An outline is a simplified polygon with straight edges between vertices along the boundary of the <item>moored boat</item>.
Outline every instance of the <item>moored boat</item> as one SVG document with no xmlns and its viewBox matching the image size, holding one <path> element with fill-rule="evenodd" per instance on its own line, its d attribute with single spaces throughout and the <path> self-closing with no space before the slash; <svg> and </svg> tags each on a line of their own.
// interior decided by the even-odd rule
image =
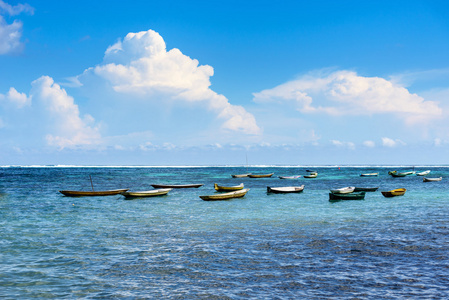
<svg viewBox="0 0 449 300">
<path fill-rule="evenodd" d="M 127 199 L 136 198 L 147 197 L 151 197 L 164 195 L 169 194 L 167 193 L 173 189 L 170 188 L 166 188 L 168 189 L 158 189 L 145 191 L 141 191 L 129 192 L 128 191 L 120 193 Z"/>
<path fill-rule="evenodd" d="M 329 201 L 349 200 L 363 200 L 365 196 L 365 192 L 358 192 L 356 193 L 351 193 L 341 194 L 329 193 Z"/>
<path fill-rule="evenodd" d="M 362 177 L 375 177 L 379 175 L 379 173 L 363 173 L 359 175 Z"/>
<path fill-rule="evenodd" d="M 441 181 L 442 179 L 442 177 L 434 178 L 430 178 L 424 177 L 423 180 L 423 182 L 432 182 Z"/>
<path fill-rule="evenodd" d="M 415 174 L 417 172 L 413 171 L 401 172 L 393 171 L 395 172 L 389 172 L 390 175 L 394 177 L 404 177 L 406 176 Z"/>
<path fill-rule="evenodd" d="M 399 189 L 395 189 L 388 191 L 383 191 L 381 192 L 384 197 L 390 197 L 401 196 L 405 194 L 406 190 L 405 188 L 397 188 Z"/>
<path fill-rule="evenodd" d="M 379 187 L 355 187 L 354 192 L 360 192 L 364 191 L 365 192 L 373 192 L 377 191 Z"/>
<path fill-rule="evenodd" d="M 267 193 L 299 193 L 303 191 L 304 189 L 304 185 L 300 185 L 302 186 L 298 186 L 280 187 L 267 187 Z"/>
<path fill-rule="evenodd" d="M 331 193 L 336 194 L 345 194 L 354 192 L 355 188 L 356 187 L 343 187 L 345 188 L 334 189 L 330 189 Z"/>
<path fill-rule="evenodd" d="M 251 173 L 247 173 L 245 174 L 240 174 L 230 175 L 234 178 L 240 178 L 249 177 L 247 176 L 251 175 Z"/>
<path fill-rule="evenodd" d="M 219 186 L 216 182 L 214 185 L 215 190 L 218 191 L 231 191 L 242 190 L 244 188 L 244 184 L 242 183 L 238 185 L 234 186 Z"/>
<path fill-rule="evenodd" d="M 318 174 L 319 173 L 314 172 L 312 173 L 310 173 L 309 175 L 305 175 L 302 177 L 307 178 L 316 178 Z"/>
<path fill-rule="evenodd" d="M 298 175 L 294 176 L 279 176 L 280 179 L 297 179 L 301 177 L 301 175 Z"/>
<path fill-rule="evenodd" d="M 249 174 L 248 177 L 251 178 L 267 178 L 271 177 L 274 173 L 270 173 L 268 174 Z"/>
<path fill-rule="evenodd" d="M 419 176 L 423 176 L 427 175 L 432 171 L 429 170 L 428 170 L 421 172 L 417 172 L 416 175 Z"/>
<path fill-rule="evenodd" d="M 118 189 L 114 190 L 96 191 L 78 191 L 68 190 L 64 190 L 58 191 L 61 193 L 66 196 L 74 197 L 89 196 L 104 196 L 117 195 L 127 191 L 128 189 Z"/>
<path fill-rule="evenodd" d="M 226 193 L 219 193 L 212 195 L 199 196 L 202 200 L 209 201 L 226 200 L 230 199 L 243 197 L 249 190 L 250 189 L 241 189 L 243 190 L 234 191 Z"/>
<path fill-rule="evenodd" d="M 167 185 L 161 184 L 152 184 L 151 186 L 155 188 L 155 189 L 164 188 L 197 188 L 203 186 L 203 184 L 186 184 L 182 185 L 166 184 Z"/>
</svg>

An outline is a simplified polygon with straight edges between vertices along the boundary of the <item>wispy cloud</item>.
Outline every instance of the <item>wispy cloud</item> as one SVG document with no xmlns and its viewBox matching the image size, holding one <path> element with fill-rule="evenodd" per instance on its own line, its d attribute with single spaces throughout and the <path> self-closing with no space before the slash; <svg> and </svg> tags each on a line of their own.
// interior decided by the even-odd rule
<svg viewBox="0 0 449 300">
<path fill-rule="evenodd" d="M 8 4 L 1 0 L 0 1 L 0 55 L 18 53 L 22 51 L 24 44 L 20 40 L 22 36 L 22 31 L 23 23 L 19 20 L 14 20 L 13 23 L 9 24 L 6 22 L 3 16 L 6 15 L 14 16 L 24 12 L 32 15 L 34 13 L 34 9 L 30 5 L 26 4 L 19 4 L 15 6 Z"/>
<path fill-rule="evenodd" d="M 407 144 L 398 139 L 392 139 L 387 137 L 383 137 L 382 140 L 382 145 L 386 147 L 392 147 L 403 146 Z"/>
</svg>

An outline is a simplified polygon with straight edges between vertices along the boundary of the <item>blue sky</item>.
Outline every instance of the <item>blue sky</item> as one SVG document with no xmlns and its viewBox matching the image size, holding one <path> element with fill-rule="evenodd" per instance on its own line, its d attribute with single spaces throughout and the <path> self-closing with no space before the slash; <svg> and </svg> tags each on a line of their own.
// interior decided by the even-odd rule
<svg viewBox="0 0 449 300">
<path fill-rule="evenodd" d="M 447 164 L 449 145 L 449 4 L 445 1 L 130 1 L 0 1 L 0 164 L 175 165 L 244 164 L 247 156 L 250 164 L 293 164 L 309 165 L 332 164 Z"/>
</svg>

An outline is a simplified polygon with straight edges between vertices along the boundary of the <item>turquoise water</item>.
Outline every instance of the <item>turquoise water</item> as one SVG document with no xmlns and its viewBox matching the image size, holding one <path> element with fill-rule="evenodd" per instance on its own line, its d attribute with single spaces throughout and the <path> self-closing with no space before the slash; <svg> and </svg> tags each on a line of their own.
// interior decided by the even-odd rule
<svg viewBox="0 0 449 300">
<path fill-rule="evenodd" d="M 16 168 L 0 168 L 0 297 L 10 299 L 37 298 L 129 298 L 224 299 L 291 299 L 295 298 L 326 299 L 370 298 L 375 299 L 422 298 L 445 298 L 449 297 L 448 260 L 449 233 L 448 167 L 426 167 L 421 170 L 432 170 L 428 177 L 444 176 L 442 182 L 422 183 L 422 177 L 412 176 L 393 178 L 386 174 L 393 168 L 375 167 L 314 167 L 319 174 L 317 179 L 279 180 L 277 176 L 304 175 L 306 167 L 267 167 L 249 168 L 252 173 L 276 173 L 272 178 L 254 179 L 246 178 L 234 179 L 229 175 L 247 172 L 244 168 L 220 167 L 170 168 L 74 168 L 52 167 Z M 151 189 L 151 184 L 175 184 L 204 183 L 202 188 L 173 190 L 167 196 L 127 201 L 121 196 L 70 198 L 58 193 L 60 189 L 91 190 L 90 175 L 97 190 L 123 188 L 135 190 Z M 380 186 L 378 192 L 366 194 L 365 201 L 328 202 L 329 189 L 353 185 L 365 187 Z M 214 193 L 214 182 L 224 185 L 235 185 L 243 182 L 250 190 L 244 198 L 227 201 L 202 201 L 198 196 Z M 306 189 L 301 194 L 267 195 L 266 186 L 303 185 Z M 403 197 L 384 198 L 379 191 L 401 187 L 408 188 Z M 380 177 L 359 177 L 359 173 L 380 172 Z"/>
</svg>

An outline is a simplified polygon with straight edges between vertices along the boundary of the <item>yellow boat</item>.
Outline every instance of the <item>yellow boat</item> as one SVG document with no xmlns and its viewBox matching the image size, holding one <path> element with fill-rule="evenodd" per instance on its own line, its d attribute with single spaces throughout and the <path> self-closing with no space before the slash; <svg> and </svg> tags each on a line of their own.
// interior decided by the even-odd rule
<svg viewBox="0 0 449 300">
<path fill-rule="evenodd" d="M 238 185 L 234 186 L 219 186 L 216 182 L 214 185 L 215 190 L 218 191 L 231 191 L 242 190 L 244 188 L 244 184 L 242 183 Z"/>
<path fill-rule="evenodd" d="M 212 195 L 202 196 L 198 196 L 202 199 L 206 201 L 226 200 L 234 198 L 239 198 L 245 196 L 245 194 L 250 190 L 248 189 L 244 189 L 242 190 L 225 193 L 216 194 Z"/>
<path fill-rule="evenodd" d="M 401 196 L 405 194 L 406 190 L 405 188 L 397 188 L 399 189 L 394 189 L 389 191 L 385 191 L 381 192 L 384 197 L 390 197 Z"/>
</svg>

